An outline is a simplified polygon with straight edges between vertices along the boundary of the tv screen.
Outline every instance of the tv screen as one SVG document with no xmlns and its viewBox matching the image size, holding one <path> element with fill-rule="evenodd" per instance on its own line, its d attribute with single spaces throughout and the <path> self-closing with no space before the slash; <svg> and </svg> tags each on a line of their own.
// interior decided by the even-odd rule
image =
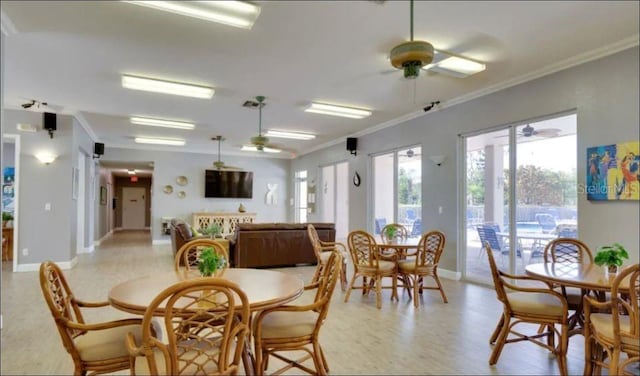
<svg viewBox="0 0 640 376">
<path fill-rule="evenodd" d="M 205 198 L 252 198 L 252 193 L 253 173 L 245 171 L 232 171 L 210 170 L 206 170 L 205 179 Z"/>
</svg>

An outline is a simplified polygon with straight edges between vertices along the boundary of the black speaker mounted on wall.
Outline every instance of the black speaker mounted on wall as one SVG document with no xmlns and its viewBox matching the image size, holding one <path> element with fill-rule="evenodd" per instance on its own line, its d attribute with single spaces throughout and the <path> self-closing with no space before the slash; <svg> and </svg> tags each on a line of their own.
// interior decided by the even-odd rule
<svg viewBox="0 0 640 376">
<path fill-rule="evenodd" d="M 53 132 L 57 130 L 57 115 L 54 113 L 44 112 L 43 115 L 43 129 L 47 130 L 50 136 L 50 138 L 53 138 Z"/>
<path fill-rule="evenodd" d="M 357 150 L 356 152 L 357 146 L 357 138 L 347 138 L 346 146 L 346 150 L 350 152 L 353 155 L 357 155 Z"/>
<path fill-rule="evenodd" d="M 94 153 L 93 157 L 94 159 L 98 158 L 99 159 L 104 153 L 104 143 L 96 143 L 98 142 L 94 143 Z"/>
</svg>

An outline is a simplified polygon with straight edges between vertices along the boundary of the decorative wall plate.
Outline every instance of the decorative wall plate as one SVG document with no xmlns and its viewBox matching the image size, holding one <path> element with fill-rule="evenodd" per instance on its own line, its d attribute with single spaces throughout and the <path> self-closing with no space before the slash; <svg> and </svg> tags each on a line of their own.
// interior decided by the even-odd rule
<svg viewBox="0 0 640 376">
<path fill-rule="evenodd" d="M 183 191 L 181 191 L 177 193 L 178 198 L 182 198 L 186 197 L 186 193 Z"/>
<path fill-rule="evenodd" d="M 173 191 L 173 187 L 170 185 L 165 185 L 163 189 L 163 192 L 166 194 L 171 194 Z"/>
<path fill-rule="evenodd" d="M 184 186 L 188 184 L 188 180 L 186 176 L 180 176 L 176 178 L 176 183 L 181 186 Z"/>
<path fill-rule="evenodd" d="M 359 187 L 361 183 L 361 179 L 359 174 L 357 173 L 359 172 L 355 172 L 353 179 L 353 182 L 354 186 Z"/>
</svg>

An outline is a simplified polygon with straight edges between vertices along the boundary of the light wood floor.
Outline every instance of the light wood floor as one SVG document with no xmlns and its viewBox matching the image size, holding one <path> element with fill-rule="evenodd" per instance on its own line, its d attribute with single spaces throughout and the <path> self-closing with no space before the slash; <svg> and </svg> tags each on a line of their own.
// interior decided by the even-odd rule
<svg viewBox="0 0 640 376">
<path fill-rule="evenodd" d="M 321 340 L 332 374 L 463 374 L 538 375 L 559 374 L 556 359 L 543 349 L 526 342 L 506 345 L 497 366 L 489 366 L 488 361 L 492 348 L 487 342 L 502 309 L 492 289 L 481 286 L 448 280 L 442 280 L 450 303 L 444 305 L 437 291 L 424 291 L 423 306 L 416 310 L 406 295 L 401 294 L 400 302 L 390 302 L 390 290 L 385 291 L 381 311 L 375 308 L 375 295 L 363 296 L 355 290 L 348 303 L 343 303 L 344 293 L 336 289 L 328 318 L 321 332 Z M 2 286 L 2 310 L 4 321 L 1 333 L 1 374 L 71 374 L 73 370 L 71 359 L 65 351 L 40 290 L 37 272 L 11 273 L 8 265 L 3 265 Z M 79 265 L 64 272 L 75 294 L 82 300 L 105 300 L 110 286 L 137 276 L 174 268 L 169 245 L 152 246 L 148 232 L 121 232 L 107 240 L 91 254 L 78 255 Z M 574 336 L 569 345 L 568 365 L 570 374 L 583 374 L 583 336 Z M 104 320 L 127 315 L 106 307 L 98 314 L 87 317 L 87 321 Z M 308 282 L 315 267 L 279 268 L 284 272 L 298 275 Z"/>
</svg>

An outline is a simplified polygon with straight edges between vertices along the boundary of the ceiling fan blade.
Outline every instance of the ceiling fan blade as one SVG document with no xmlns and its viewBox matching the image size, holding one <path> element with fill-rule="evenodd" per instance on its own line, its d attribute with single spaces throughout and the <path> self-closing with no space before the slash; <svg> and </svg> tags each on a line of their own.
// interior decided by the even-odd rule
<svg viewBox="0 0 640 376">
<path fill-rule="evenodd" d="M 378 72 L 382 75 L 388 75 L 393 74 L 399 72 L 399 70 L 397 69 L 387 69 L 389 70 L 385 70 Z"/>
<path fill-rule="evenodd" d="M 535 131 L 534 130 L 534 135 L 547 138 L 554 137 L 558 136 L 561 130 L 560 129 L 552 128 L 546 128 L 548 129 L 543 129 Z"/>
</svg>

